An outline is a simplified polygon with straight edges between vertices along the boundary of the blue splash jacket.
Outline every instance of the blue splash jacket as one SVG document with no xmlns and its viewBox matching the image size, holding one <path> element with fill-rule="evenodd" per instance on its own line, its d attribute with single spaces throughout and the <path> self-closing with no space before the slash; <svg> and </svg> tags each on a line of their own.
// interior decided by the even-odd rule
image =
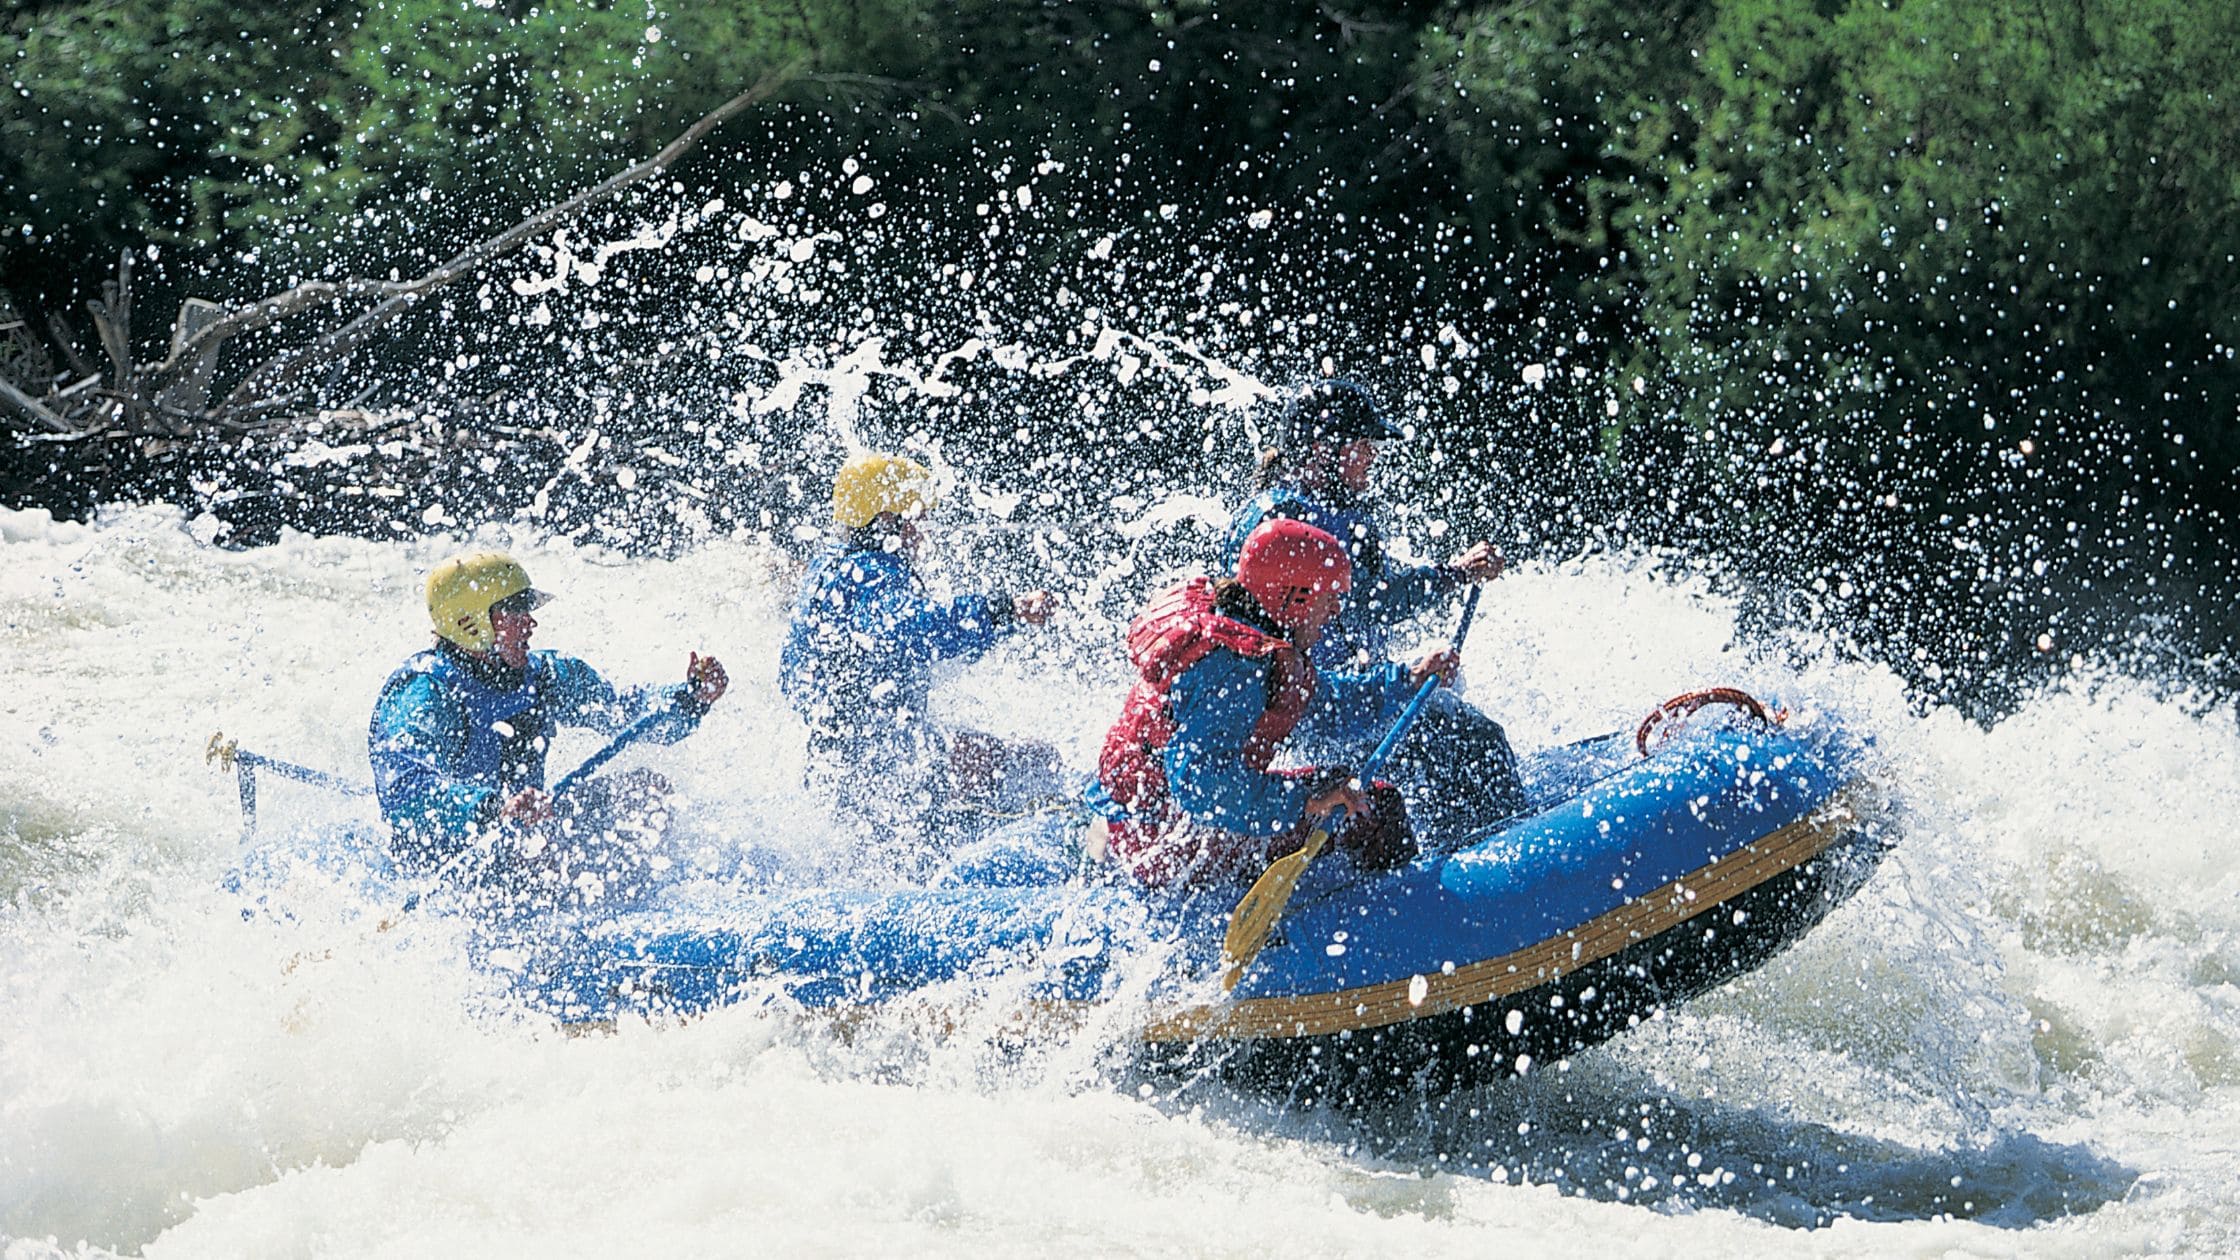
<svg viewBox="0 0 2240 1260">
<path fill-rule="evenodd" d="M 369 721 L 369 751 L 379 805 L 395 831 L 401 857 L 441 862 L 467 843 L 471 831 L 494 820 L 498 808 L 512 793 L 546 784 L 546 757 L 554 731 L 563 725 L 613 733 L 640 716 L 666 709 L 670 717 L 653 725 L 645 738 L 671 744 L 691 733 L 706 710 L 683 684 L 633 689 L 620 693 L 583 661 L 548 651 L 533 651 L 519 673 L 442 645 L 410 657 L 384 684 Z"/>
<path fill-rule="evenodd" d="M 1176 732 L 1160 754 L 1174 804 L 1193 820 L 1224 830 L 1263 836 L 1278 835 L 1302 820 L 1311 785 L 1307 779 L 1253 770 L 1243 753 L 1266 706 L 1269 665 L 1232 651 L 1216 648 L 1174 680 L 1167 697 Z M 1332 731 L 1337 739 L 1374 744 L 1397 719 L 1415 693 L 1405 665 L 1384 661 L 1363 673 L 1318 671 L 1317 684 L 1300 723 Z M 1116 822 L 1128 818 L 1128 812 L 1093 780 L 1086 797 L 1089 808 Z"/>
<path fill-rule="evenodd" d="M 936 739 L 928 716 L 935 664 L 943 660 L 975 661 L 1015 628 L 1009 596 L 964 595 L 944 602 L 929 599 L 906 557 L 874 548 L 834 548 L 818 559 L 805 577 L 779 660 L 781 691 L 809 728 L 811 756 L 902 776 L 928 763 Z"/>
</svg>

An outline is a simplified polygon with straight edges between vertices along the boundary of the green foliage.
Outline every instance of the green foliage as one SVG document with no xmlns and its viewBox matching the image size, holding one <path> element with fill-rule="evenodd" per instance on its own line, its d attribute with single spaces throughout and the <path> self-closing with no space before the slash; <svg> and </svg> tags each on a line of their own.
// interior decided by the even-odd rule
<svg viewBox="0 0 2240 1260">
<path fill-rule="evenodd" d="M 692 5 L 659 15 L 648 6 L 561 5 L 512 11 L 447 0 L 392 0 L 363 12 L 349 42 L 333 50 L 336 77 L 290 104 L 335 125 L 311 152 L 287 147 L 294 159 L 277 189 L 239 188 L 229 223 L 249 235 L 313 206 L 331 213 L 349 208 L 394 207 L 417 229 L 437 229 L 434 250 L 416 240 L 409 251 L 417 263 L 492 229 L 559 190 L 585 186 L 652 152 L 691 120 L 809 47 L 814 31 L 757 6 Z M 447 207 L 440 215 L 411 214 L 414 200 Z M 449 207 L 478 209 L 460 222 Z"/>
<path fill-rule="evenodd" d="M 366 266 L 371 259 L 411 268 L 546 200 L 554 190 L 593 181 L 647 155 L 686 123 L 793 57 L 833 46 L 833 33 L 875 24 L 877 6 L 685 6 L 668 13 L 643 4 L 502 4 L 463 0 L 379 0 L 363 4 L 304 1 L 243 6 L 207 0 L 84 0 L 12 14 L 8 93 L 0 107 L 0 224 L 8 252 L 0 268 L 15 273 L 29 254 L 73 260 L 141 241 L 261 252 L 268 267 Z M 440 196 L 445 214 L 414 212 Z"/>
<path fill-rule="evenodd" d="M 1677 413 L 1753 444 L 1805 440 L 1865 451 L 1901 434 L 1981 437 L 2151 403 L 2211 411 L 2232 406 L 2240 316 L 2225 299 L 2240 246 L 2240 115 L 2229 109 L 2240 9 L 2192 0 L 2084 0 L 2005 7 L 1940 0 L 1550 0 L 1527 4 L 1222 5 L 1206 0 L 1087 5 L 1021 0 L 812 0 L 756 5 L 504 0 L 69 0 L 13 10 L 0 124 L 0 277 L 37 297 L 90 283 L 87 259 L 148 242 L 185 252 L 197 274 L 240 290 L 312 273 L 412 271 L 644 156 L 698 115 L 781 63 L 807 55 L 824 76 L 794 90 L 792 121 L 729 134 L 696 161 L 768 172 L 788 160 L 872 154 L 897 187 L 940 191 L 995 156 L 1108 170 L 1134 201 L 1198 198 L 1216 216 L 1246 201 L 1351 221 L 1458 226 L 1457 245 L 1385 265 L 1482 281 L 1487 259 L 1523 259 L 1534 281 L 1520 302 L 1594 330 L 1615 411 L 1609 435 Z M 2231 464 L 2231 426 L 2204 426 L 2224 464 Z"/>
<path fill-rule="evenodd" d="M 1659 4 L 1652 0 L 1610 0 L 1600 3 L 1500 5 L 1458 14 L 1424 32 L 1415 90 L 1418 105 L 1437 123 L 1469 194 L 1467 214 L 1490 238 L 1525 253 L 1555 252 L 1572 256 L 1572 269 L 1582 274 L 1605 271 L 1604 258 L 1627 242 L 1613 239 L 1612 214 L 1638 197 L 1638 183 L 1656 174 L 1665 146 L 1695 132 L 1687 103 L 1697 84 L 1688 43 L 1703 24 L 1702 5 Z"/>
<path fill-rule="evenodd" d="M 1947 552 L 1997 549 L 1974 534 L 2000 498 L 2034 498 L 2024 529 L 2115 532 L 2142 501 L 2193 531 L 2206 570 L 2235 577 L 2218 515 L 2240 502 L 2240 307 L 2240 114 L 2233 111 L 2240 7 L 2204 0 L 1369 0 L 1307 6 L 1213 0 L 781 0 L 688 5 L 658 0 L 21 0 L 0 19 L 0 284 L 30 313 L 74 308 L 122 247 L 140 250 L 143 311 L 192 292 L 239 298 L 310 276 L 409 274 L 635 162 L 772 68 L 806 56 L 814 75 L 697 151 L 680 182 L 713 190 L 794 180 L 804 216 L 852 213 L 844 197 L 808 207 L 821 173 L 860 158 L 918 235 L 858 234 L 857 273 L 901 284 L 932 259 L 999 266 L 1074 294 L 1106 284 L 1144 330 L 1198 335 L 1251 370 L 1326 352 L 1358 363 L 1426 347 L 1423 318 L 1473 323 L 1473 360 L 1443 380 L 1469 442 L 1515 484 L 1559 483 L 1580 529 L 1648 503 L 1643 529 L 1769 548 L 1799 537 L 1826 553 L 1775 561 L 1792 574 L 1830 567 L 1827 554 L 1890 555 L 1923 527 L 1957 521 Z M 1566 359 L 1540 402 L 1506 411 L 1514 355 Z M 1138 256 L 1090 267 L 1076 237 L 1146 224 Z M 970 207 L 1060 168 L 1027 216 L 984 221 Z M 1259 320 L 1215 319 L 1214 274 Z M 1201 453 L 1179 444 L 1138 461 L 1186 474 Z M 657 337 L 666 314 L 650 295 L 622 321 Z M 2009 599 L 2025 561 L 1984 582 Z M 1574 443 L 1600 436 L 1605 461 L 1580 461 Z M 424 359 L 400 330 L 390 365 Z M 1917 551 L 1916 570 L 1944 574 L 1948 556 Z M 1071 339 L 1070 317 L 1020 322 Z M 1277 230 L 1240 229 L 1247 208 Z"/>
<path fill-rule="evenodd" d="M 1395 129 L 1373 117 L 1403 80 L 1424 8 L 1421 4 L 1353 4 L 1341 21 L 1310 5 L 1222 5 L 1206 0 L 1162 0 L 1132 5 L 1055 5 L 1006 0 L 971 0 L 956 7 L 929 44 L 923 72 L 956 108 L 1080 158 L 1130 152 L 1155 167 L 1192 172 L 1195 179 L 1248 158 L 1251 168 L 1267 163 L 1280 183 L 1289 171 L 1303 191 L 1344 183 L 1365 137 L 1382 144 Z"/>
<path fill-rule="evenodd" d="M 1731 0 L 1713 5 L 1574 0 L 1460 12 L 1427 37 L 1419 96 L 1445 127 L 1475 204 L 1510 237 L 1593 255 L 1570 269 L 1596 301 L 1625 304 L 1640 320 L 1640 342 L 1610 348 L 1614 372 L 1661 382 L 1696 421 L 1877 446 L 1901 430 L 1983 438 L 1986 424 L 2028 430 L 2144 402 L 2230 408 L 2240 316 L 2226 300 L 2240 247 L 2240 115 L 2231 110 L 2240 9 L 2180 0 L 1989 6 L 1946 0 Z"/>
<path fill-rule="evenodd" d="M 9 20 L 8 92 L 0 101 L 0 184 L 8 187 L 6 229 L 11 244 L 50 234 L 111 244 L 132 239 L 213 239 L 223 224 L 199 211 L 191 179 L 231 146 L 233 131 L 264 108 L 262 93 L 303 70 L 297 46 L 318 23 L 315 4 L 278 4 L 245 12 L 207 0 L 182 0 L 166 5 L 74 4 L 16 13 Z"/>
</svg>

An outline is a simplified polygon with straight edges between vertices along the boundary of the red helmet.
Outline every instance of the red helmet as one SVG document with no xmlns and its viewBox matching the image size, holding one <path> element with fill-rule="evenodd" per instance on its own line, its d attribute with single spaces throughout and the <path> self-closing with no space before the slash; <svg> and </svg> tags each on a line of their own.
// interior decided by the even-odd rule
<svg viewBox="0 0 2240 1260">
<path fill-rule="evenodd" d="M 1351 587 L 1351 563 L 1341 543 L 1328 532 L 1297 520 L 1279 518 L 1262 523 L 1248 535 L 1240 551 L 1236 579 L 1256 599 L 1270 618 L 1282 626 L 1295 627 L 1302 624 L 1319 591 L 1347 592 Z"/>
</svg>

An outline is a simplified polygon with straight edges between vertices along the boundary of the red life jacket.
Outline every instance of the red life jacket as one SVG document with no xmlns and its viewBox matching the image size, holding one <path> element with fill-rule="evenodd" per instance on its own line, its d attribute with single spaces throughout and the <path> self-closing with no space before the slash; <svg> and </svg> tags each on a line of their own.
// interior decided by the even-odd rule
<svg viewBox="0 0 2240 1260">
<path fill-rule="evenodd" d="M 1209 653 L 1220 648 L 1269 663 L 1268 688 L 1264 709 L 1240 755 L 1253 770 L 1266 772 L 1278 746 L 1299 722 L 1314 694 L 1318 679 L 1310 662 L 1288 641 L 1216 611 L 1213 580 L 1200 576 L 1155 598 L 1130 626 L 1127 638 L 1129 653 L 1140 674 L 1117 721 L 1108 732 L 1099 758 L 1099 779 L 1111 797 L 1139 819 L 1154 826 L 1170 821 L 1174 814 L 1161 752 L 1177 731 L 1167 696 L 1174 681 Z"/>
</svg>

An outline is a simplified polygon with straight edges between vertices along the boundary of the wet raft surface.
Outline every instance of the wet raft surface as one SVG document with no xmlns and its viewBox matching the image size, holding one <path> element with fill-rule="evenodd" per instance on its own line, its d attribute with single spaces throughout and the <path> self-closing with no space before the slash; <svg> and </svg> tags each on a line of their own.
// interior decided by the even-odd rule
<svg viewBox="0 0 2240 1260">
<path fill-rule="evenodd" d="M 533 937 L 492 925 L 487 941 L 508 954 L 532 1003 L 571 1024 L 597 1024 L 627 1015 L 687 1015 L 730 1003 L 776 1001 L 839 1014 L 914 1002 L 949 1023 L 973 1017 L 961 1008 L 1006 1006 L 1005 1023 L 1060 1031 L 1127 1007 L 1146 1062 L 1183 1072 L 1214 1071 L 1283 1089 L 1342 1094 L 1457 1088 L 1572 1054 L 1757 966 L 1800 937 L 1863 884 L 1883 852 L 1853 781 L 1858 749 L 1813 747 L 1781 730 L 1746 727 L 1691 734 L 1646 761 L 1616 762 L 1599 746 L 1543 760 L 1538 778 L 1557 804 L 1392 875 L 1362 877 L 1341 859 L 1312 867 L 1266 949 L 1228 1000 L 1217 987 L 1219 942 L 1236 890 L 1150 898 L 1123 884 L 1095 881 L 760 894 L 720 887 Z M 1069 845 L 1072 823 L 1062 817 L 1016 824 L 998 840 L 1030 853 Z M 1032 860 L 983 866 L 982 872 L 1058 869 L 1060 862 Z"/>
</svg>

